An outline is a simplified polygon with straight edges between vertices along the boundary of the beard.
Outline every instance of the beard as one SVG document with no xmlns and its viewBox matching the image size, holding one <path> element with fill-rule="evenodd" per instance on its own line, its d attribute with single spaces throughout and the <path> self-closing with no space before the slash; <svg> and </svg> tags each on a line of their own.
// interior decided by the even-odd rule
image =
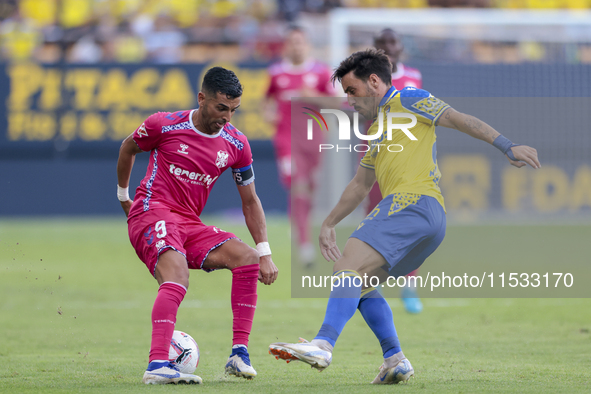
<svg viewBox="0 0 591 394">
<path fill-rule="evenodd" d="M 363 105 L 359 108 L 358 112 L 365 118 L 368 120 L 372 120 L 373 118 L 377 116 L 377 111 L 378 107 L 376 104 L 377 99 L 375 90 L 372 89 L 368 83 L 365 88 L 365 97 L 363 97 L 361 101 Z"/>
<path fill-rule="evenodd" d="M 217 120 L 210 116 L 210 112 L 208 110 L 207 105 L 204 105 L 198 110 L 202 112 L 203 126 L 207 130 L 200 130 L 208 134 L 215 134 L 219 132 L 221 128 L 218 128 L 215 123 L 223 124 L 224 122 L 221 120 Z"/>
</svg>

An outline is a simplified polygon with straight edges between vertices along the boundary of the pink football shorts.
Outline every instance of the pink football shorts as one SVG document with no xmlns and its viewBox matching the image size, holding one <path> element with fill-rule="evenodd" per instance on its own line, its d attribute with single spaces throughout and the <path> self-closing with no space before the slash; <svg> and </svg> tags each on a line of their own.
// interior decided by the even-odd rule
<svg viewBox="0 0 591 394">
<path fill-rule="evenodd" d="M 174 213 L 166 209 L 152 209 L 128 219 L 128 229 L 130 240 L 139 258 L 147 267 L 152 275 L 154 275 L 159 255 L 168 249 L 172 249 L 182 254 L 186 258 L 189 269 L 202 269 L 202 265 L 209 253 L 229 240 L 237 237 L 232 233 L 224 231 L 214 226 L 207 226 L 199 220 L 192 220 Z"/>
</svg>

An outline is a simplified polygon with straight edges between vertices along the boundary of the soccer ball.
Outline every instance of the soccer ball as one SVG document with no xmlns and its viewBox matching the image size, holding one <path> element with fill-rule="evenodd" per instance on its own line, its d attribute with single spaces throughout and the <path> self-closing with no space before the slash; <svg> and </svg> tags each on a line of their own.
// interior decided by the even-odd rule
<svg viewBox="0 0 591 394">
<path fill-rule="evenodd" d="M 175 330 L 172 337 L 169 352 L 169 361 L 175 363 L 179 368 L 181 373 L 191 374 L 195 371 L 199 361 L 199 349 L 195 340 L 189 334 Z"/>
</svg>

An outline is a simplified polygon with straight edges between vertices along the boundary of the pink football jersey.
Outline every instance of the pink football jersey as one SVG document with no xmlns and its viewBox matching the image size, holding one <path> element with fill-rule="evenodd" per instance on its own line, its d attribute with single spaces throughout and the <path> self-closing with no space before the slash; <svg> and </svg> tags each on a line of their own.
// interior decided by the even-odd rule
<svg viewBox="0 0 591 394">
<path fill-rule="evenodd" d="M 277 101 L 278 109 L 277 130 L 274 140 L 275 146 L 280 150 L 290 150 L 293 132 L 297 131 L 302 133 L 302 137 L 292 139 L 317 148 L 318 141 L 309 142 L 306 138 L 307 117 L 299 116 L 294 120 L 296 124 L 292 124 L 291 110 L 291 98 L 296 97 L 301 97 L 301 89 L 306 88 L 313 89 L 325 94 L 332 94 L 334 89 L 330 80 L 331 76 L 331 71 L 329 67 L 315 60 L 309 60 L 299 66 L 295 66 L 286 61 L 272 65 L 269 69 L 271 80 L 266 96 L 273 98 Z M 308 106 L 317 109 L 312 104 Z M 321 133 L 315 133 L 319 138 Z"/>
<path fill-rule="evenodd" d="M 146 175 L 137 189 L 129 217 L 151 209 L 163 208 L 194 219 L 200 215 L 205 205 L 211 189 L 221 174 L 229 168 L 240 174 L 248 173 L 253 175 L 247 179 L 240 179 L 242 185 L 247 185 L 255 179 L 252 171 L 252 153 L 246 137 L 228 122 L 217 134 L 209 135 L 196 129 L 192 119 L 193 109 L 171 113 L 161 111 L 152 115 L 133 133 L 133 139 L 141 150 L 151 152 Z"/>
<path fill-rule="evenodd" d="M 401 63 L 397 63 L 397 68 L 396 72 L 392 74 L 392 83 L 394 87 L 398 90 L 402 90 L 406 87 L 415 87 L 421 89 L 422 87 L 422 76 L 419 70 L 414 68 L 408 67 Z"/>
</svg>

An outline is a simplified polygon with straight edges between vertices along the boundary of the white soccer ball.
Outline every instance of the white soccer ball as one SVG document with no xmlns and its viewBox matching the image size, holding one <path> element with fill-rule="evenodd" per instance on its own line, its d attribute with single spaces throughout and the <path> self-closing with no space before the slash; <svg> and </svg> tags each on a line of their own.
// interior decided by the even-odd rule
<svg viewBox="0 0 591 394">
<path fill-rule="evenodd" d="M 197 343 L 189 334 L 175 330 L 172 337 L 169 352 L 169 361 L 175 363 L 179 368 L 181 373 L 191 374 L 196 370 L 199 360 L 199 349 Z"/>
</svg>

